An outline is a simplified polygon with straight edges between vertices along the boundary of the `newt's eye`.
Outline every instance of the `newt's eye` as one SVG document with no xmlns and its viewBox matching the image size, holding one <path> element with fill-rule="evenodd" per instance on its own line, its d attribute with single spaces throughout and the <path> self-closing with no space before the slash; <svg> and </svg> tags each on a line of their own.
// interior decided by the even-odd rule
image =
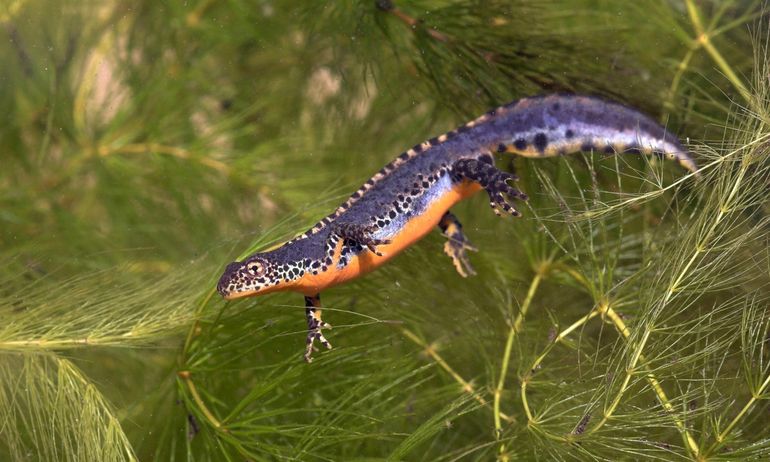
<svg viewBox="0 0 770 462">
<path fill-rule="evenodd" d="M 259 277 L 263 275 L 265 271 L 265 267 L 262 263 L 258 262 L 252 262 L 247 265 L 247 269 L 249 273 L 253 276 Z"/>
</svg>

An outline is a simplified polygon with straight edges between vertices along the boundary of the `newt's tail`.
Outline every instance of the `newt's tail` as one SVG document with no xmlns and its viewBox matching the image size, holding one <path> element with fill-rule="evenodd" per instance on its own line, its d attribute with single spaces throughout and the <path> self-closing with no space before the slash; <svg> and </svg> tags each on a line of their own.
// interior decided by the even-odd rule
<svg viewBox="0 0 770 462">
<path fill-rule="evenodd" d="M 599 98 L 573 95 L 550 95 L 523 99 L 501 107 L 469 124 L 471 126 L 484 124 L 493 129 L 480 134 L 487 143 L 497 147 L 498 151 L 506 151 L 528 157 L 545 157 L 581 152 L 627 153 L 646 154 L 677 160 L 680 165 L 693 172 L 697 172 L 698 167 L 676 137 L 650 118 L 635 110 L 617 103 L 609 102 Z"/>
</svg>

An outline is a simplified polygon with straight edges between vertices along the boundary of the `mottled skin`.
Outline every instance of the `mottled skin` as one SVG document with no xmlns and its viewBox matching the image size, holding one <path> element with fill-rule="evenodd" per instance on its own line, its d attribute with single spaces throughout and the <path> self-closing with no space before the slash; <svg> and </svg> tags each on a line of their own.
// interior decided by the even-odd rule
<svg viewBox="0 0 770 462">
<path fill-rule="evenodd" d="M 330 348 L 320 329 L 331 327 L 320 319 L 320 295 L 322 290 L 360 276 L 380 266 L 438 226 L 448 238 L 445 248 L 462 277 L 474 273 L 465 254 L 465 250 L 475 250 L 469 243 L 458 220 L 448 211 L 455 203 L 483 189 L 487 192 L 494 211 L 520 215 L 508 201 L 516 198 L 525 200 L 526 196 L 508 184 L 516 177 L 494 167 L 493 152 L 509 152 L 528 157 L 545 157 L 580 152 L 588 152 L 652 154 L 676 160 L 688 170 L 697 171 L 696 165 L 675 137 L 649 118 L 631 108 L 592 97 L 568 95 L 551 95 L 522 99 L 498 108 L 450 132 L 422 143 L 405 152 L 377 173 L 341 206 L 305 233 L 273 250 L 252 255 L 241 261 L 228 265 L 218 284 L 218 291 L 226 300 L 278 291 L 296 291 L 305 295 L 308 332 L 305 359 L 309 361 L 315 339 Z"/>
</svg>

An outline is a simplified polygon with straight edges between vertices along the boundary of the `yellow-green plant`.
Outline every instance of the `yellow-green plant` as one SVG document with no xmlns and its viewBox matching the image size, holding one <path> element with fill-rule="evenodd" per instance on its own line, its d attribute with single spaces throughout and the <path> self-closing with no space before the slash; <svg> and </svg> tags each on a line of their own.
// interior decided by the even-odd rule
<svg viewBox="0 0 770 462">
<path fill-rule="evenodd" d="M 740 460 L 770 457 L 770 432 L 764 422 L 770 385 L 770 251 L 770 97 L 767 13 L 752 1 L 618 0 L 369 1 L 309 2 L 250 0 L 167 2 L 10 0 L 0 4 L 0 257 L 0 460 L 477 460 L 584 459 Z M 325 294 L 325 318 L 334 324 L 334 349 L 303 363 L 304 311 L 300 297 L 280 294 L 226 303 L 212 289 L 226 262 L 304 231 L 400 151 L 519 96 L 553 91 L 581 91 L 609 96 L 650 112 L 687 141 L 701 167 L 699 178 L 666 163 L 627 156 L 580 155 L 569 159 L 501 160 L 500 164 L 516 170 L 530 199 L 519 220 L 496 218 L 482 199 L 466 201 L 456 211 L 479 252 L 471 256 L 479 276 L 461 280 L 441 251 L 441 236 L 429 237 L 383 269 Z"/>
</svg>

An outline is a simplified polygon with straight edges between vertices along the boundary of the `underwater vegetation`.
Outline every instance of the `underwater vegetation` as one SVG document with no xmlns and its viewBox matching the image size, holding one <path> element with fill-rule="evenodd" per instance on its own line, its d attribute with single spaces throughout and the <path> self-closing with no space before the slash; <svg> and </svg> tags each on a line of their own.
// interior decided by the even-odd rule
<svg viewBox="0 0 770 462">
<path fill-rule="evenodd" d="M 187 2 L 7 0 L 0 5 L 0 307 L 0 460 L 368 460 L 744 460 L 770 457 L 770 430 L 766 424 L 770 391 L 770 60 L 770 30 L 764 2 L 734 0 L 557 0 L 292 2 L 283 0 L 200 0 Z M 516 98 L 554 92 L 595 94 L 640 109 L 680 138 L 700 166 L 698 179 L 674 163 L 639 156 L 590 153 L 544 159 L 498 157 L 497 167 L 515 172 L 530 200 L 518 203 L 522 218 L 496 217 L 482 193 L 452 208 L 478 251 L 469 254 L 477 275 L 462 279 L 442 250 L 445 238 L 434 232 L 372 274 L 324 292 L 324 317 L 334 324 L 333 351 L 318 351 L 312 364 L 302 362 L 306 326 L 302 298 L 291 292 L 224 302 L 214 287 L 227 263 L 286 241 L 309 228 L 400 152 Z"/>
</svg>

